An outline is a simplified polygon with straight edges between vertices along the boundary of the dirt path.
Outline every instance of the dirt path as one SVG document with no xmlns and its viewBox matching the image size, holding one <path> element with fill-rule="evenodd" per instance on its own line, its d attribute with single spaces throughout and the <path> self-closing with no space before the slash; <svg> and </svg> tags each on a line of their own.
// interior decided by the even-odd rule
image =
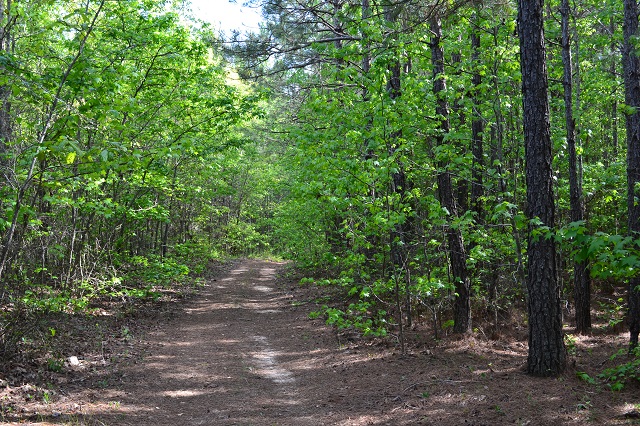
<svg viewBox="0 0 640 426">
<path fill-rule="evenodd" d="M 281 264 L 245 259 L 215 279 L 211 279 L 197 296 L 165 313 L 159 314 L 160 322 L 140 340 L 131 344 L 131 354 L 119 354 L 116 361 L 101 368 L 110 370 L 101 380 L 87 374 L 87 370 L 70 371 L 54 402 L 29 408 L 28 412 L 15 403 L 13 412 L 22 424 L 54 425 L 251 425 L 312 426 L 409 425 L 604 425 L 639 424 L 635 414 L 640 412 L 640 386 L 631 385 L 624 392 L 612 393 L 603 386 L 592 386 L 576 378 L 575 371 L 586 371 L 593 376 L 608 364 L 609 355 L 625 345 L 625 336 L 595 335 L 575 338 L 571 352 L 571 367 L 564 376 L 553 379 L 534 378 L 523 374 L 526 351 L 526 333 L 521 330 L 493 341 L 480 333 L 434 341 L 426 329 L 409 330 L 410 352 L 402 357 L 395 348 L 355 338 L 350 341 L 323 324 L 323 320 L 309 320 L 308 313 L 317 307 L 313 301 L 323 294 L 315 287 L 300 287 L 296 282 L 275 278 Z M 7 388 L 4 395 L 15 395 Z"/>
<path fill-rule="evenodd" d="M 275 273 L 278 265 L 262 261 L 246 260 L 234 267 L 226 277 L 210 282 L 200 296 L 188 306 L 183 315 L 174 319 L 167 328 L 149 336 L 155 348 L 141 363 L 123 369 L 119 389 L 105 392 L 102 406 L 111 412 L 97 414 L 101 421 L 109 425 L 307 425 L 330 424 L 366 424 L 376 401 L 359 401 L 346 407 L 339 403 L 355 395 L 340 379 L 339 365 L 331 365 L 340 348 L 329 330 L 314 329 L 304 313 L 296 309 L 286 289 L 276 289 Z"/>
</svg>

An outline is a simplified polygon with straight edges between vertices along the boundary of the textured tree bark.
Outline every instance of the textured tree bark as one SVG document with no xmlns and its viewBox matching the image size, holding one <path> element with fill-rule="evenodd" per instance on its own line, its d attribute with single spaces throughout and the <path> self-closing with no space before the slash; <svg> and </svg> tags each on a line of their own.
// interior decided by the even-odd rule
<svg viewBox="0 0 640 426">
<path fill-rule="evenodd" d="M 625 89 L 625 102 L 628 107 L 636 109 L 631 114 L 629 110 L 625 111 L 627 138 L 627 192 L 628 226 L 629 233 L 636 239 L 640 230 L 640 201 L 638 201 L 638 186 L 640 182 L 640 111 L 640 61 L 637 54 L 638 20 L 638 3 L 634 0 L 624 0 L 624 16 L 623 33 L 624 39 L 622 59 Z M 640 277 L 636 277 L 630 280 L 628 292 L 628 318 L 630 333 L 630 348 L 638 347 L 638 338 L 640 331 Z"/>
<path fill-rule="evenodd" d="M 449 226 L 447 233 L 448 247 L 452 274 L 454 278 L 456 295 L 454 306 L 454 333 L 465 333 L 471 330 L 470 285 L 466 264 L 466 253 L 461 232 L 458 228 Z M 433 72 L 433 91 L 437 99 L 436 114 L 440 119 L 440 131 L 436 139 L 437 145 L 442 145 L 444 141 L 444 136 L 449 130 L 449 109 L 444 93 L 446 89 L 446 84 L 444 76 L 444 53 L 441 45 L 442 29 L 440 18 L 435 17 L 430 20 L 430 27 L 432 32 L 431 45 Z M 457 218 L 457 208 L 450 173 L 447 169 L 447 164 L 443 161 L 438 161 L 438 193 L 441 205 L 447 209 L 451 218 Z"/>
<path fill-rule="evenodd" d="M 518 15 L 522 79 L 524 117 L 525 161 L 527 192 L 527 214 L 530 219 L 536 219 L 553 230 L 555 209 L 553 187 L 551 139 L 550 133 L 548 91 L 543 22 L 543 0 L 519 0 Z M 540 376 L 554 376 L 559 374 L 566 368 L 566 350 L 563 342 L 562 319 L 555 261 L 556 249 L 553 238 L 535 237 L 535 225 L 530 226 L 527 279 L 529 327 L 528 373 Z"/>
<path fill-rule="evenodd" d="M 576 127 L 573 115 L 573 86 L 571 45 L 569 31 L 569 23 L 570 13 L 569 0 L 562 0 L 561 8 L 562 22 L 562 44 L 563 78 L 566 128 L 567 136 L 567 145 L 569 154 L 570 215 L 572 222 L 584 220 L 584 209 L 581 178 L 578 168 L 578 156 L 576 150 Z M 574 294 L 576 329 L 577 334 L 587 333 L 591 328 L 590 302 L 591 294 L 591 287 L 590 272 L 585 261 L 575 261 L 574 266 Z"/>
</svg>

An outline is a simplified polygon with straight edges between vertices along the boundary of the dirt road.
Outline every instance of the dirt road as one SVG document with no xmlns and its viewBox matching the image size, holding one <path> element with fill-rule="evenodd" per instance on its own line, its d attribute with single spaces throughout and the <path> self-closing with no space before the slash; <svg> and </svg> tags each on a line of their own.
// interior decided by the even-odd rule
<svg viewBox="0 0 640 426">
<path fill-rule="evenodd" d="M 227 276 L 210 282 L 200 296 L 189 305 L 181 316 L 172 320 L 167 328 L 149 336 L 155 349 L 141 361 L 124 369 L 119 390 L 112 391 L 103 405 L 110 412 L 97 414 L 103 423 L 111 425 L 268 425 L 370 424 L 379 402 L 371 398 L 372 393 L 385 400 L 384 389 L 372 390 L 359 397 L 355 387 L 341 379 L 341 369 L 349 356 L 348 349 L 341 348 L 330 330 L 312 326 L 305 310 L 297 309 L 286 288 L 276 288 L 275 276 L 277 264 L 262 261 L 246 260 L 236 265 Z"/>
<path fill-rule="evenodd" d="M 349 426 L 372 425 L 576 425 L 589 424 L 610 425 L 631 424 L 636 420 L 628 415 L 640 406 L 637 386 L 613 395 L 604 387 L 595 387 L 576 378 L 575 371 L 587 371 L 594 376 L 615 346 L 624 345 L 624 335 L 575 337 L 571 370 L 557 379 L 539 379 L 523 374 L 527 340 L 510 336 L 497 340 L 486 339 L 480 331 L 468 336 L 450 336 L 435 342 L 426 329 L 407 330 L 411 334 L 410 351 L 401 356 L 391 340 L 386 346 L 359 339 L 349 341 L 319 320 L 308 319 L 319 293 L 315 287 L 301 288 L 296 282 L 275 278 L 282 265 L 266 261 L 244 260 L 209 281 L 195 298 L 173 307 L 171 319 L 161 313 L 159 322 L 131 345 L 131 353 L 117 356 L 125 361 L 105 365 L 113 370 L 101 381 L 86 379 L 82 370 L 72 375 L 57 401 L 31 409 L 37 414 L 20 414 L 21 423 L 45 425 L 214 425 Z"/>
</svg>

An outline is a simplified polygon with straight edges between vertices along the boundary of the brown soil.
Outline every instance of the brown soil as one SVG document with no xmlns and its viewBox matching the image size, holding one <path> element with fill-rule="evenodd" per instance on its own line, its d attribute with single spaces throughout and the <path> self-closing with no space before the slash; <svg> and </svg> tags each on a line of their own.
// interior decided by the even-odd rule
<svg viewBox="0 0 640 426">
<path fill-rule="evenodd" d="M 299 286 L 292 280 L 276 277 L 283 264 L 243 259 L 216 279 L 211 278 L 196 297 L 135 323 L 145 324 L 146 332 L 141 328 L 121 333 L 119 350 L 108 357 L 84 355 L 66 365 L 49 393 L 44 389 L 6 386 L 0 394 L 5 424 L 128 425 L 567 425 L 613 425 L 639 423 L 640 387 L 634 384 L 615 394 L 602 385 L 590 385 L 576 378 L 576 370 L 595 374 L 611 364 L 607 357 L 625 344 L 625 335 L 595 335 L 576 339 L 569 371 L 559 378 L 533 378 L 522 373 L 526 357 L 526 341 L 505 337 L 495 342 L 478 333 L 464 339 L 451 337 L 435 342 L 423 332 L 415 332 L 407 355 L 401 355 L 394 345 L 338 334 L 320 320 L 309 320 L 308 313 L 316 308 L 317 289 Z"/>
</svg>

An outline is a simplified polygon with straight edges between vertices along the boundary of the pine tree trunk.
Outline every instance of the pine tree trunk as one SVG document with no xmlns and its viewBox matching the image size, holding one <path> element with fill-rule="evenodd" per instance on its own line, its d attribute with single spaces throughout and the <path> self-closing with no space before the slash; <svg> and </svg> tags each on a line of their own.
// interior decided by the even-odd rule
<svg viewBox="0 0 640 426">
<path fill-rule="evenodd" d="M 640 106 L 640 61 L 637 54 L 638 20 L 638 3 L 634 0 L 624 0 L 624 18 L 623 33 L 624 37 L 623 54 L 623 66 L 625 90 L 625 102 L 627 107 L 626 116 L 627 144 L 627 190 L 628 226 L 629 233 L 636 239 L 640 230 L 640 204 L 636 200 L 640 195 L 637 187 L 640 182 L 640 114 L 638 110 Z M 629 308 L 628 317 L 630 332 L 630 348 L 638 347 L 638 338 L 640 331 L 640 277 L 636 277 L 630 280 L 628 292 L 628 304 Z M 631 114 L 629 108 L 636 109 Z"/>
<path fill-rule="evenodd" d="M 536 219 L 553 230 L 555 210 L 553 187 L 551 139 L 550 133 L 548 92 L 543 23 L 543 0 L 520 0 L 518 11 L 523 100 L 523 122 L 524 126 L 527 196 L 527 214 L 530 219 Z M 541 376 L 554 376 L 559 374 L 566 368 L 566 351 L 563 340 L 562 319 L 555 260 L 556 250 L 554 239 L 535 235 L 536 226 L 531 225 L 529 238 L 527 279 L 529 326 L 529 346 L 527 371 L 531 374 Z"/>
</svg>

